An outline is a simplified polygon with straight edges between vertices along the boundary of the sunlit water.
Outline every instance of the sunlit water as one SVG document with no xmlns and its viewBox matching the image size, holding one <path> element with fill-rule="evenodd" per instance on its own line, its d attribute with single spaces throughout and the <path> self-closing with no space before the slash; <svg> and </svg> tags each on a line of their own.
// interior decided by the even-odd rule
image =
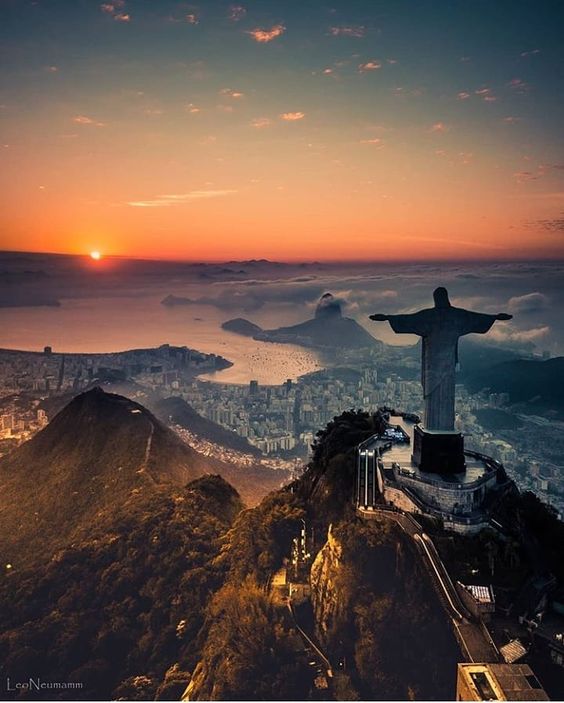
<svg viewBox="0 0 564 703">
<path fill-rule="evenodd" d="M 182 306 L 170 308 L 160 305 L 158 298 L 143 298 L 118 297 L 65 301 L 60 308 L 0 308 L 0 347 L 27 350 L 41 350 L 47 345 L 60 352 L 109 352 L 138 348 L 155 347 L 165 343 L 183 345 L 207 353 L 217 353 L 234 363 L 232 367 L 201 378 L 226 383 L 248 383 L 252 378 L 262 384 L 279 384 L 290 378 L 295 379 L 301 375 L 321 368 L 318 356 L 312 351 L 293 345 L 274 344 L 261 342 L 221 330 L 221 323 L 230 316 L 210 306 Z"/>
</svg>

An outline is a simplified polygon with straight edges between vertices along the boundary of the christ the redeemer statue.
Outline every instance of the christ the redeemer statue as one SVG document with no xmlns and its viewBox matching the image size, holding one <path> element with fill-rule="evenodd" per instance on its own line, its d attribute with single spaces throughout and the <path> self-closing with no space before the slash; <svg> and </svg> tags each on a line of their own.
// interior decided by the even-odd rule
<svg viewBox="0 0 564 703">
<path fill-rule="evenodd" d="M 379 314 L 371 315 L 370 319 L 378 321 L 389 321 L 394 332 L 414 334 L 422 337 L 422 382 L 425 406 L 423 423 L 426 430 L 442 432 L 454 432 L 455 406 L 455 374 L 458 357 L 458 337 L 471 333 L 487 333 L 496 320 L 508 320 L 512 318 L 510 314 L 501 313 L 496 315 L 480 313 L 454 307 L 450 303 L 447 290 L 443 287 L 438 287 L 433 294 L 435 306 L 412 314 L 387 315 Z"/>
</svg>

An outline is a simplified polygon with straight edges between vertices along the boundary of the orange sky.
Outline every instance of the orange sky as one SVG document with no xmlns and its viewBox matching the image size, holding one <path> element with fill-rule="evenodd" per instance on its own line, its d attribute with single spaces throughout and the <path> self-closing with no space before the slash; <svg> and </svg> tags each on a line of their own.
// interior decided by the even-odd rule
<svg viewBox="0 0 564 703">
<path fill-rule="evenodd" d="M 0 98 L 0 123 L 2 130 L 1 247 L 6 249 L 82 253 L 95 249 L 107 254 L 206 260 L 255 258 L 288 259 L 400 259 L 562 257 L 564 170 L 560 156 L 561 140 L 554 128 L 554 86 L 549 90 L 543 79 L 548 50 L 525 51 L 526 28 L 497 49 L 495 65 L 479 34 L 469 43 L 462 20 L 451 51 L 424 57 L 400 14 L 386 30 L 371 30 L 370 4 L 346 24 L 332 25 L 323 7 L 303 20 L 289 4 L 272 5 L 271 15 L 226 17 L 224 7 L 188 19 L 152 12 L 134 14 L 94 10 L 91 18 L 41 15 L 41 21 L 58 20 L 49 43 L 37 33 L 42 26 L 14 15 L 10 20 L 19 31 Z M 76 34 L 65 30 L 65 22 L 90 21 Z M 229 57 L 220 62 L 215 50 Z M 466 61 L 469 44 L 475 50 Z"/>
</svg>

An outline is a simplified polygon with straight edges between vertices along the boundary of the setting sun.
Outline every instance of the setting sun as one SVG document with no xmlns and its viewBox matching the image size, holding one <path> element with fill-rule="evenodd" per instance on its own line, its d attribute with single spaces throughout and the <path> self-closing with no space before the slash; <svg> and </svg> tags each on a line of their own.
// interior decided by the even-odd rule
<svg viewBox="0 0 564 703">
<path fill-rule="evenodd" d="M 92 259 L 97 261 L 101 259 L 101 253 L 98 251 L 93 251 L 89 254 Z"/>
</svg>

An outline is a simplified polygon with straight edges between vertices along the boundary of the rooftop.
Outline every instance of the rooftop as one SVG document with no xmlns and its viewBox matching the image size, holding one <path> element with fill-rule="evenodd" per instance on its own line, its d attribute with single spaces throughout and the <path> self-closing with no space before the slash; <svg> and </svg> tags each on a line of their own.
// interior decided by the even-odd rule
<svg viewBox="0 0 564 703">
<path fill-rule="evenodd" d="M 481 603 L 493 603 L 494 601 L 493 595 L 490 586 L 474 585 L 469 585 L 463 584 L 465 589 L 472 595 L 475 600 Z"/>
<path fill-rule="evenodd" d="M 548 701 L 549 699 L 546 693 L 528 665 L 524 664 L 498 664 L 478 663 L 472 664 L 462 663 L 458 665 L 459 673 L 463 678 L 473 694 L 473 700 Z"/>
<path fill-rule="evenodd" d="M 500 648 L 500 652 L 505 662 L 510 664 L 517 661 L 525 655 L 528 652 L 519 639 L 512 639 L 509 643 L 505 645 Z"/>
</svg>

